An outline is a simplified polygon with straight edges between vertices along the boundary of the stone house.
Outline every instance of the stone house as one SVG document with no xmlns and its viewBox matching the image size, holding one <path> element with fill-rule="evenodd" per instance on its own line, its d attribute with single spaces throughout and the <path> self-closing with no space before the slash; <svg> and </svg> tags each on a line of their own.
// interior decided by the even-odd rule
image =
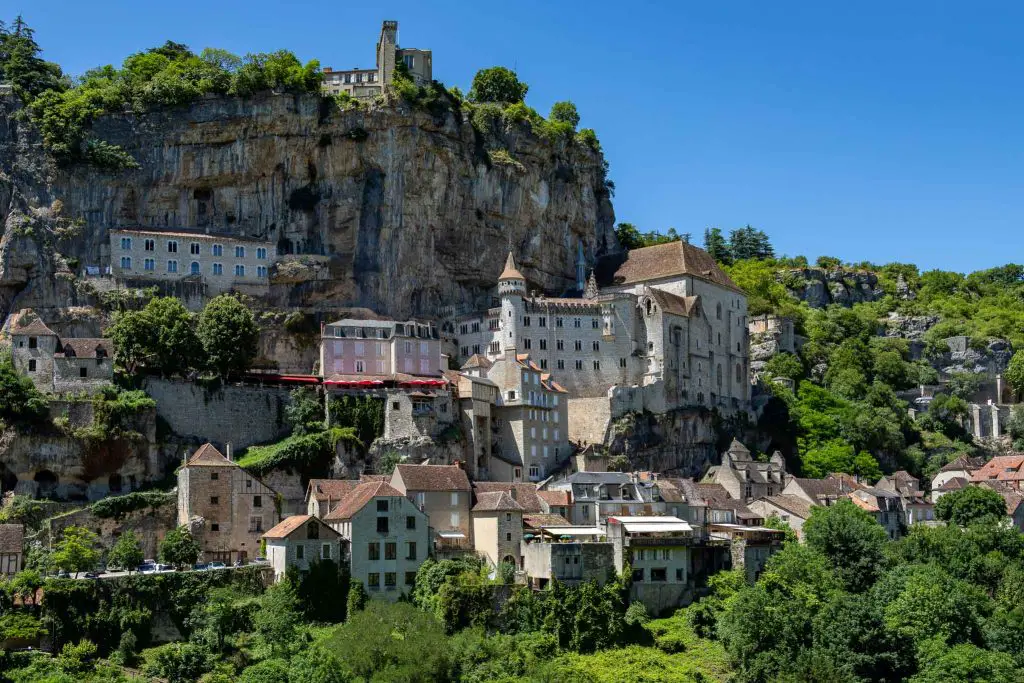
<svg viewBox="0 0 1024 683">
<path fill-rule="evenodd" d="M 358 485 L 323 519 L 349 543 L 350 576 L 363 582 L 369 594 L 395 600 L 404 593 L 411 591 L 415 583 L 416 572 L 429 553 L 430 533 L 428 516 L 412 501 L 385 481 L 370 481 Z"/>
<path fill-rule="evenodd" d="M 286 518 L 265 533 L 262 537 L 266 547 L 266 557 L 274 571 L 275 581 L 279 581 L 290 567 L 296 567 L 300 574 L 308 572 L 313 563 L 320 561 L 332 561 L 341 568 L 345 561 L 345 542 L 339 533 L 315 516 L 307 515 L 295 515 Z"/>
<path fill-rule="evenodd" d="M 306 514 L 323 519 L 333 508 L 337 504 L 357 486 L 362 481 L 353 479 L 322 479 L 316 478 L 309 480 L 305 497 L 306 507 Z"/>
<path fill-rule="evenodd" d="M 951 480 L 958 479 L 968 483 L 975 472 L 985 464 L 983 458 L 971 458 L 961 455 L 942 467 L 931 481 L 932 503 L 937 502 L 943 493 L 960 488 L 954 484 L 954 488 L 944 488 Z"/>
<path fill-rule="evenodd" d="M 872 487 L 868 487 L 848 493 L 848 498 L 856 505 L 873 516 L 886 531 L 890 539 L 894 540 L 901 537 L 904 517 L 900 496 L 891 492 Z"/>
<path fill-rule="evenodd" d="M 729 546 L 730 564 L 733 569 L 743 569 L 747 583 L 752 584 L 756 582 L 771 556 L 781 550 L 785 531 L 733 524 L 712 524 L 710 530 L 710 538 L 728 541 Z"/>
<path fill-rule="evenodd" d="M 186 460 L 178 472 L 178 524 L 190 527 L 200 544 L 204 561 L 219 561 L 230 563 L 240 560 L 244 562 L 259 556 L 262 536 L 279 521 L 277 493 L 265 485 L 219 451 L 208 442 Z"/>
<path fill-rule="evenodd" d="M 728 449 L 722 456 L 722 465 L 712 466 L 702 479 L 702 483 L 718 483 L 725 489 L 731 498 L 747 502 L 757 499 L 782 493 L 788 478 L 785 468 L 785 461 L 781 454 L 777 452 L 771 456 L 768 462 L 755 461 L 746 447 L 734 438 Z"/>
<path fill-rule="evenodd" d="M 391 486 L 405 496 L 426 514 L 435 533 L 435 541 L 438 551 L 468 550 L 472 548 L 472 525 L 470 517 L 472 489 L 465 471 L 459 465 L 429 465 L 399 464 L 395 468 L 390 481 Z"/>
<path fill-rule="evenodd" d="M 478 368 L 491 368 L 491 363 L 481 356 L 474 356 L 454 378 L 458 398 L 457 411 L 464 437 L 464 456 L 470 473 L 474 479 L 488 479 L 492 476 L 489 467 L 493 457 L 502 457 L 503 453 L 497 442 L 497 409 L 499 389 L 496 383 L 475 372 L 484 372 Z M 499 468 L 514 476 L 514 468 L 518 467 L 521 475 L 522 459 L 517 457 L 512 463 L 503 461 Z"/>
<path fill-rule="evenodd" d="M 569 518 L 573 524 L 584 526 L 603 526 L 610 516 L 644 516 L 664 514 L 665 504 L 661 498 L 658 483 L 651 481 L 641 481 L 636 474 L 617 472 L 576 472 L 564 478 L 543 483 L 547 491 L 565 491 L 571 503 Z"/>
<path fill-rule="evenodd" d="M 143 284 L 158 282 L 172 284 L 185 301 L 232 291 L 254 294 L 265 293 L 269 287 L 271 266 L 277 259 L 277 247 L 273 242 L 226 233 L 212 233 L 204 230 L 134 228 L 130 229 L 113 229 L 109 231 L 110 268 L 116 281 Z"/>
<path fill-rule="evenodd" d="M 601 584 L 615 577 L 615 545 L 610 542 L 573 537 L 573 540 L 550 539 L 532 539 L 524 543 L 522 549 L 522 569 L 526 576 L 528 585 L 532 588 L 539 590 L 546 588 L 551 580 L 555 580 L 568 585 L 577 585 L 590 581 L 595 581 Z"/>
<path fill-rule="evenodd" d="M 385 404 L 384 439 L 391 440 L 424 437 L 434 438 L 439 436 L 459 418 L 452 407 L 451 392 L 445 387 L 431 387 L 394 388 L 385 391 Z"/>
<path fill-rule="evenodd" d="M 53 331 L 30 309 L 22 309 L 10 326 L 12 361 L 16 371 L 30 378 L 37 389 L 45 393 L 73 393 L 84 392 L 93 393 L 110 384 L 113 377 L 113 364 L 114 348 L 111 340 L 102 338 L 61 338 Z"/>
<path fill-rule="evenodd" d="M 899 470 L 890 475 L 885 475 L 875 484 L 875 488 L 895 493 L 900 496 L 903 516 L 903 524 L 908 527 L 916 523 L 922 523 L 934 521 L 934 504 L 926 498 L 920 486 L 920 480 L 914 477 L 904 470 Z"/>
<path fill-rule="evenodd" d="M 472 509 L 473 548 L 478 554 L 483 556 L 492 568 L 502 563 L 510 564 L 518 569 L 522 569 L 521 550 L 523 531 L 523 508 L 515 499 L 515 488 L 509 492 L 505 491 L 478 494 L 476 503 Z"/>
<path fill-rule="evenodd" d="M 397 42 L 398 34 L 398 21 L 389 20 L 383 22 L 376 48 L 376 67 L 372 69 L 335 70 L 330 67 L 323 67 L 323 88 L 325 93 L 331 95 L 346 93 L 358 99 L 371 99 L 382 94 L 384 86 L 392 83 L 396 64 L 400 62 L 404 64 L 415 84 L 422 86 L 431 84 L 432 78 L 432 52 L 428 50 L 399 47 Z"/>
<path fill-rule="evenodd" d="M 24 526 L 20 524 L 0 524 L 0 574 L 9 578 L 13 576 L 22 569 L 24 552 Z"/>
<path fill-rule="evenodd" d="M 812 507 L 818 504 L 809 502 L 806 498 L 791 494 L 783 494 L 765 497 L 751 502 L 748 506 L 751 510 L 766 519 L 774 515 L 778 517 L 789 525 L 801 540 L 803 539 L 803 525 L 809 519 Z"/>
<path fill-rule="evenodd" d="M 693 529 L 688 523 L 675 517 L 662 516 L 644 517 L 625 516 L 612 517 L 607 520 L 607 537 L 614 547 L 615 571 L 621 573 L 628 563 L 632 571 L 631 598 L 642 602 L 653 615 L 687 603 L 692 599 L 690 578 L 691 564 L 691 548 L 694 543 Z"/>
<path fill-rule="evenodd" d="M 605 287 L 599 288 L 595 277 L 584 280 L 586 261 L 581 247 L 576 258 L 576 296 L 556 297 L 527 293 L 527 280 L 510 253 L 498 280 L 498 306 L 453 318 L 448 324 L 456 333 L 460 359 L 483 353 L 492 361 L 510 348 L 531 354 L 541 369 L 556 372 L 573 397 L 607 397 L 613 403 L 612 418 L 628 410 L 648 410 L 658 413 L 677 408 L 701 406 L 729 411 L 749 409 L 750 391 L 745 295 L 705 251 L 680 241 L 631 251 Z M 611 399 L 618 389 L 640 388 L 628 406 Z"/>
</svg>

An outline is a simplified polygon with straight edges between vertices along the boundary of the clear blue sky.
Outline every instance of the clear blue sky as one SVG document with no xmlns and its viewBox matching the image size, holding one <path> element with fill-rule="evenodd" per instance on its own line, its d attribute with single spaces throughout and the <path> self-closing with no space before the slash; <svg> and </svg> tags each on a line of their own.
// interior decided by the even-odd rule
<svg viewBox="0 0 1024 683">
<path fill-rule="evenodd" d="M 544 115 L 555 100 L 571 99 L 602 141 L 616 186 L 616 219 L 635 223 L 643 230 L 675 228 L 699 238 L 707 225 L 731 229 L 749 223 L 768 232 L 782 254 L 835 255 L 850 261 L 910 261 L 922 267 L 965 271 L 1024 260 L 1024 91 L 1020 86 L 1024 65 L 1024 2 L 918 0 L 842 2 L 763 0 L 641 2 L 522 0 L 518 2 L 273 2 L 269 0 L 147 2 L 59 0 L 1 0 L 5 19 L 20 11 L 35 29 L 46 56 L 75 74 L 171 39 L 198 49 L 212 45 L 240 53 L 286 48 L 335 68 L 371 65 L 381 19 L 399 19 L 401 45 L 433 49 L 435 79 L 467 89 L 476 69 L 499 64 L 515 68 L 531 88 L 526 101 Z"/>
</svg>

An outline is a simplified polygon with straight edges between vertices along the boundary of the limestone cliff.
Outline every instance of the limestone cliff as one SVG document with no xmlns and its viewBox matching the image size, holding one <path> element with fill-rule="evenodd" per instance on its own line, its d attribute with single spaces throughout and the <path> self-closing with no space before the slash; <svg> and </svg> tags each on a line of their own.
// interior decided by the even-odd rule
<svg viewBox="0 0 1024 683">
<path fill-rule="evenodd" d="M 208 96 L 186 107 L 104 116 L 93 125 L 96 136 L 123 147 L 139 162 L 140 168 L 113 174 L 83 165 L 56 169 L 43 154 L 37 135 L 10 97 L 0 103 L 0 305 L 48 310 L 89 303 L 90 290 L 77 283 L 86 266 L 109 263 L 108 229 L 141 226 L 199 228 L 261 238 L 277 243 L 281 251 L 301 254 L 275 270 L 265 307 L 333 311 L 349 306 L 364 306 L 397 316 L 437 314 L 443 306 L 488 306 L 488 294 L 508 249 L 513 249 L 533 286 L 556 292 L 572 287 L 577 243 L 582 240 L 589 261 L 618 250 L 602 154 L 570 140 L 547 141 L 520 125 L 479 133 L 462 112 L 434 115 L 397 104 L 343 112 L 316 95 L 293 96 L 268 93 L 251 98 Z"/>
</svg>

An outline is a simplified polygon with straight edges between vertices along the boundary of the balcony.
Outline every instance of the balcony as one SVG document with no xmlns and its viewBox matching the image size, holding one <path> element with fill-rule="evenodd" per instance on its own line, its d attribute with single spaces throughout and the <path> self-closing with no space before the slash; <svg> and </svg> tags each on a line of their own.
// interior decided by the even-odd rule
<svg viewBox="0 0 1024 683">
<path fill-rule="evenodd" d="M 694 538 L 691 536 L 669 536 L 665 537 L 630 537 L 626 539 L 626 547 L 676 547 L 689 546 L 694 544 Z"/>
</svg>

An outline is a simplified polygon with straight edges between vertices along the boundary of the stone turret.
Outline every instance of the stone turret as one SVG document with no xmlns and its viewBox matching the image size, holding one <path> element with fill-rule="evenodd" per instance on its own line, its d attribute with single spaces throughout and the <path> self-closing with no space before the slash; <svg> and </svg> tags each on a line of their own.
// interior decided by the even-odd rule
<svg viewBox="0 0 1024 683">
<path fill-rule="evenodd" d="M 518 331 L 524 308 L 523 299 L 526 293 L 526 283 L 525 278 L 517 267 L 512 252 L 509 252 L 504 268 L 498 279 L 499 293 L 501 300 L 501 316 L 502 350 L 512 350 L 513 356 L 518 344 Z"/>
</svg>

